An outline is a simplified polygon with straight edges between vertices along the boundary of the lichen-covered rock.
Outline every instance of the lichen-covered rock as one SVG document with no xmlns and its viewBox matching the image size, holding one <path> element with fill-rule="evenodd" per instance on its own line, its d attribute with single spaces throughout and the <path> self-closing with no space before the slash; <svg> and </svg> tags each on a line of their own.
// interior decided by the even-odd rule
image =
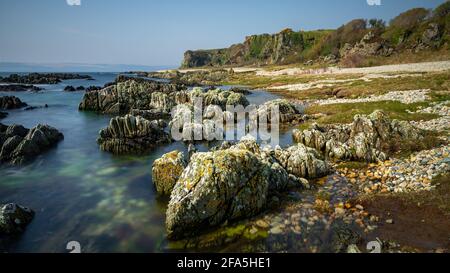
<svg viewBox="0 0 450 273">
<path fill-rule="evenodd" d="M 205 91 L 200 88 L 194 88 L 191 92 L 191 102 L 194 102 L 196 98 L 201 98 L 203 101 L 203 106 L 214 105 L 219 105 L 224 111 L 227 105 L 234 106 L 241 105 L 245 107 L 249 105 L 249 102 L 243 94 L 225 90 L 220 89 L 216 89 Z"/>
<path fill-rule="evenodd" d="M 180 238 L 198 230 L 198 228 L 218 225 L 226 221 L 246 217 L 257 214 L 265 205 L 269 189 L 268 177 L 270 170 L 256 155 L 246 150 L 234 149 L 213 152 L 193 154 L 189 164 L 183 172 L 173 190 L 167 212 L 166 224 L 169 238 Z"/>
<path fill-rule="evenodd" d="M 175 185 L 182 173 L 187 164 L 184 158 L 184 154 L 178 151 L 174 151 L 164 155 L 160 158 L 154 161 L 152 168 L 152 180 L 155 186 L 158 193 L 162 195 L 170 195 Z"/>
<path fill-rule="evenodd" d="M 381 151 L 383 143 L 396 139 L 422 139 L 422 131 L 412 126 L 408 122 L 389 119 L 386 114 L 381 111 L 376 111 L 368 116 L 362 115 L 356 115 L 352 124 L 344 125 L 328 125 L 321 127 L 315 123 L 309 130 L 293 130 L 293 137 L 294 141 L 315 149 L 322 153 L 327 158 L 332 158 L 340 160 L 346 160 L 374 162 L 387 160 L 387 155 Z"/>
<path fill-rule="evenodd" d="M 267 204 L 271 196 L 292 186 L 299 187 L 306 187 L 309 183 L 303 179 L 292 174 L 305 174 L 306 177 L 318 177 L 327 173 L 327 167 L 324 162 L 315 158 L 313 149 L 303 148 L 303 157 L 295 155 L 296 162 L 286 155 L 290 150 L 278 152 L 284 154 L 279 156 L 292 171 L 291 175 L 284 167 L 282 163 L 275 156 L 276 151 L 269 149 L 261 149 L 255 141 L 250 139 L 245 139 L 234 145 L 217 149 L 213 151 L 204 153 L 195 153 L 181 175 L 172 192 L 167 212 L 166 225 L 169 238 L 176 239 L 198 232 L 200 228 L 216 226 L 226 221 L 252 216 L 260 212 Z"/>
<path fill-rule="evenodd" d="M 279 117 L 279 123 L 287 123 L 299 121 L 303 121 L 303 111 L 300 106 L 293 103 L 288 100 L 284 99 L 273 100 L 265 103 L 263 105 L 259 106 L 257 112 L 259 116 L 263 115 L 267 117 L 269 122 L 272 116 L 272 109 L 278 109 Z"/>
<path fill-rule="evenodd" d="M 128 79 L 125 81 L 120 81 L 115 83 L 100 90 L 95 90 L 88 92 L 86 92 L 79 106 L 80 110 L 94 111 L 109 114 L 115 114 L 128 113 L 131 109 L 148 110 L 152 109 L 156 105 L 160 106 L 167 110 L 169 97 L 160 96 L 163 94 L 171 94 L 171 98 L 175 99 L 175 93 L 176 93 L 184 89 L 184 87 L 180 85 L 164 83 L 153 81 L 147 81 Z M 153 93 L 159 93 L 159 95 L 153 95 Z"/>
<path fill-rule="evenodd" d="M 0 235 L 12 235 L 22 233 L 27 225 L 31 222 L 34 216 L 34 212 L 30 209 L 13 203 L 9 203 L 11 204 L 0 205 Z"/>
<path fill-rule="evenodd" d="M 15 165 L 19 165 L 25 163 L 54 146 L 58 142 L 64 138 L 63 134 L 51 126 L 40 124 L 29 130 L 20 125 L 0 126 L 0 161 L 3 163 L 9 163 Z"/>
<path fill-rule="evenodd" d="M 6 110 L 22 108 L 27 106 L 27 104 L 21 101 L 18 97 L 12 96 L 2 96 L 4 97 L 0 97 L 0 109 L 2 110 Z"/>
<path fill-rule="evenodd" d="M 309 148 L 302 144 L 300 144 L 290 147 L 285 150 L 281 149 L 282 148 L 275 149 L 275 157 L 280 163 L 283 168 L 285 168 L 288 173 L 296 176 L 302 178 L 312 179 L 321 177 L 325 176 L 329 174 L 331 170 L 331 166 L 321 159 L 321 155 L 313 148 Z"/>
<path fill-rule="evenodd" d="M 170 138 L 166 132 L 164 132 L 164 121 L 160 120 L 156 120 L 150 121 L 139 116 L 125 115 L 127 116 L 112 118 L 108 127 L 104 129 L 100 130 L 97 141 L 102 150 L 114 153 L 115 154 L 139 154 L 147 151 L 162 143 L 166 143 L 170 142 Z"/>
</svg>

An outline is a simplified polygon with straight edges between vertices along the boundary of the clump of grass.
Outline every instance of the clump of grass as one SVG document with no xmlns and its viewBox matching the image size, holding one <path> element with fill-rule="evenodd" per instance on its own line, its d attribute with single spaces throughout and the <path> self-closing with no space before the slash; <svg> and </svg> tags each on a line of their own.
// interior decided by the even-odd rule
<svg viewBox="0 0 450 273">
<path fill-rule="evenodd" d="M 383 143 L 382 148 L 383 151 L 390 156 L 404 158 L 409 156 L 414 153 L 419 151 L 432 149 L 446 144 L 446 141 L 442 139 L 434 132 L 430 132 L 426 131 L 424 137 L 424 138 L 419 141 L 416 139 L 393 139 L 389 141 Z"/>
</svg>

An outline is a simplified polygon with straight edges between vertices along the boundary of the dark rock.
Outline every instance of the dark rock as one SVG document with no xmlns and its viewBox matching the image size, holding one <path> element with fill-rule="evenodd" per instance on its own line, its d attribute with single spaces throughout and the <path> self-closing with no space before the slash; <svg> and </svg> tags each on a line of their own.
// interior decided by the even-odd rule
<svg viewBox="0 0 450 273">
<path fill-rule="evenodd" d="M 77 90 L 72 86 L 66 86 L 64 89 L 64 91 L 69 92 L 73 92 Z"/>
<path fill-rule="evenodd" d="M 0 92 L 19 92 L 30 91 L 37 92 L 42 90 L 44 89 L 33 85 L 15 84 L 10 84 L 8 85 L 0 85 Z"/>
<path fill-rule="evenodd" d="M 81 91 L 85 90 L 85 87 L 83 86 L 78 86 L 76 89 L 76 91 Z"/>
<path fill-rule="evenodd" d="M 125 117 L 118 117 L 112 118 L 108 127 L 99 132 L 99 137 L 97 141 L 102 150 L 114 153 L 115 154 L 141 154 L 163 143 L 170 143 L 170 136 L 165 131 L 164 133 L 163 121 L 158 121 L 156 120 L 150 121 L 139 116 L 126 115 Z"/>
<path fill-rule="evenodd" d="M 27 106 L 27 104 L 23 102 L 18 98 L 14 96 L 3 96 L 5 97 L 0 97 L 0 109 L 6 110 L 22 108 Z"/>
<path fill-rule="evenodd" d="M 56 129 L 47 125 L 39 125 L 29 130 L 20 125 L 14 125 L 6 126 L 1 123 L 0 134 L 0 142 L 1 146 L 0 155 L 0 162 L 18 165 L 31 161 L 35 157 L 51 148 L 58 142 L 63 139 L 63 135 Z"/>
<path fill-rule="evenodd" d="M 0 110 L 0 119 L 3 119 L 7 117 L 8 115 L 8 113 L 6 112 L 1 112 Z"/>
<path fill-rule="evenodd" d="M 0 235 L 13 235 L 22 233 L 25 229 L 27 225 L 31 222 L 34 216 L 34 212 L 29 208 L 25 207 L 12 203 L 4 205 L 0 205 Z"/>
<path fill-rule="evenodd" d="M 89 80 L 93 78 L 88 75 L 84 75 L 69 73 L 31 73 L 27 75 L 10 74 L 11 76 L 0 79 L 0 82 L 8 83 L 29 84 L 55 84 L 59 83 L 63 80 L 78 79 L 84 79 Z"/>
</svg>

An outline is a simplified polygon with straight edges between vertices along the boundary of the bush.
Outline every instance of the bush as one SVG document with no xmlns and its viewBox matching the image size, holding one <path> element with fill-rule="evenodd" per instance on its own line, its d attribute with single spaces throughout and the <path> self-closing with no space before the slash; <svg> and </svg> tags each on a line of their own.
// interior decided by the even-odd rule
<svg viewBox="0 0 450 273">
<path fill-rule="evenodd" d="M 405 29 L 412 29 L 423 21 L 429 16 L 430 12 L 429 10 L 422 8 L 415 8 L 402 13 L 390 21 L 390 27 Z"/>
<path fill-rule="evenodd" d="M 433 12 L 433 17 L 437 17 L 439 18 L 447 16 L 449 13 L 450 15 L 450 1 L 446 1 L 446 2 L 437 7 Z"/>
</svg>

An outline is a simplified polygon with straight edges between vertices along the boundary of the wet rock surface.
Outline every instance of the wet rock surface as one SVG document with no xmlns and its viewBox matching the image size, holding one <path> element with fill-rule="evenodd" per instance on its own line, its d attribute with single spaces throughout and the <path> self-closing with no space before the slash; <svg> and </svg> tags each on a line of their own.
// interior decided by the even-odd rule
<svg viewBox="0 0 450 273">
<path fill-rule="evenodd" d="M 0 109 L 5 110 L 17 109 L 22 108 L 27 106 L 27 104 L 21 101 L 18 97 L 12 96 L 2 96 L 4 97 L 0 97 Z"/>
<path fill-rule="evenodd" d="M 31 73 L 26 75 L 12 74 L 7 77 L 0 78 L 0 82 L 8 83 L 31 84 L 55 84 L 59 83 L 63 80 L 79 79 L 92 80 L 91 76 L 87 75 L 68 73 Z"/>
<path fill-rule="evenodd" d="M 0 92 L 22 92 L 29 91 L 38 92 L 44 89 L 33 85 L 15 84 L 9 84 L 7 85 L 0 85 Z"/>
<path fill-rule="evenodd" d="M 27 225 L 31 222 L 34 216 L 34 212 L 30 208 L 24 207 L 14 203 L 8 203 L 10 204 L 0 205 L 0 236 L 5 235 L 16 235 L 22 233 Z"/>
<path fill-rule="evenodd" d="M 56 129 L 50 126 L 40 124 L 31 129 L 27 129 L 20 125 L 13 125 L 7 126 L 0 123 L 0 142 L 1 146 L 0 157 L 1 162 L 15 165 L 19 165 L 30 161 L 37 156 L 54 146 L 65 137 Z"/>
<path fill-rule="evenodd" d="M 139 116 L 125 115 L 127 116 L 112 118 L 108 127 L 104 129 L 100 130 L 97 141 L 101 149 L 116 154 L 140 154 L 153 148 L 161 144 L 171 142 L 168 134 L 164 132 L 164 128 L 165 122 L 161 120 L 156 120 L 150 121 Z"/>
</svg>

